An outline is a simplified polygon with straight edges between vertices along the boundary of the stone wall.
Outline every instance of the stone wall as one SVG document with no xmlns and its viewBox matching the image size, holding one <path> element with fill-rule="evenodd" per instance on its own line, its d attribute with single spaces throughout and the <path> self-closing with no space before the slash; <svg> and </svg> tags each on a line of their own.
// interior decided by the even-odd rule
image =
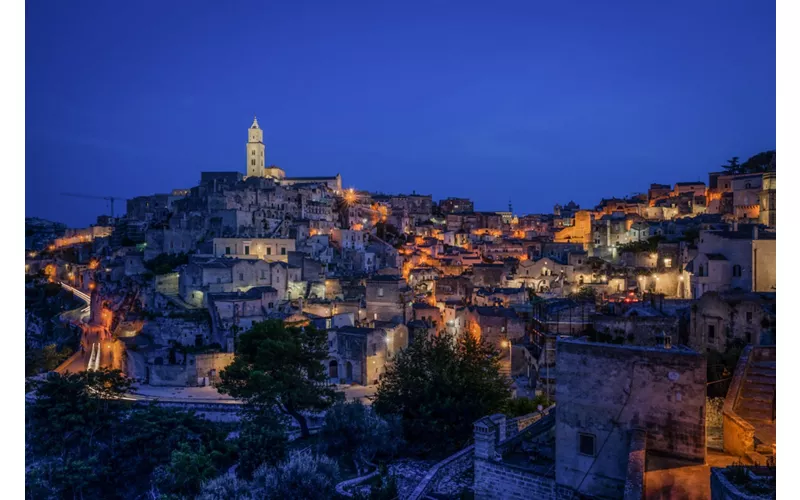
<svg viewBox="0 0 800 500">
<path fill-rule="evenodd" d="M 153 386 L 184 387 L 190 385 L 195 385 L 196 380 L 192 380 L 196 374 L 194 367 L 185 365 L 148 365 L 149 379 L 149 384 Z"/>
<path fill-rule="evenodd" d="M 699 462 L 705 461 L 706 443 L 705 412 L 706 378 L 706 361 L 704 356 L 687 349 L 670 349 L 602 344 L 565 339 L 557 342 L 558 360 L 556 379 L 557 417 L 556 477 L 559 484 L 575 488 L 580 484 L 581 492 L 600 496 L 623 497 L 627 471 L 631 428 L 641 427 L 647 431 L 646 448 L 650 451 Z M 581 439 L 593 443 L 593 451 L 582 453 Z"/>
<path fill-rule="evenodd" d="M 558 486 L 554 478 L 539 474 L 547 471 L 539 471 L 507 464 L 492 462 L 481 459 L 475 459 L 474 480 L 475 487 L 474 498 L 478 500 L 533 499 L 531 498 L 552 499 L 571 498 L 571 490 Z"/>
<path fill-rule="evenodd" d="M 770 498 L 770 496 L 760 495 L 753 495 L 742 492 L 725 477 L 723 473 L 725 469 L 721 468 L 712 467 L 710 473 L 710 478 L 711 500 L 762 500 L 765 498 Z"/>
<path fill-rule="evenodd" d="M 146 321 L 141 331 L 141 333 L 152 338 L 156 345 L 168 345 L 171 340 L 187 346 L 194 346 L 196 342 L 197 336 L 201 336 L 204 343 L 211 343 L 211 337 L 210 322 L 206 320 L 197 321 L 192 319 L 163 317 L 159 317 Z"/>
<path fill-rule="evenodd" d="M 678 331 L 679 321 L 677 317 L 642 317 L 632 316 L 628 317 L 614 316 L 595 316 L 593 320 L 595 330 L 602 333 L 607 333 L 615 337 L 623 337 L 627 343 L 643 346 L 652 346 L 657 345 L 657 337 L 664 333 L 671 336 L 673 343 L 678 343 Z"/>
<path fill-rule="evenodd" d="M 178 272 L 155 276 L 154 279 L 154 284 L 155 292 L 167 295 L 178 295 L 179 291 L 179 274 Z"/>
<path fill-rule="evenodd" d="M 641 429 L 634 429 L 631 434 L 629 449 L 627 469 L 627 475 L 624 490 L 624 500 L 640 500 L 644 499 L 645 483 L 646 453 L 646 432 Z"/>
<path fill-rule="evenodd" d="M 209 377 L 209 383 L 216 382 L 220 371 L 233 362 L 234 353 L 218 353 L 196 354 L 195 359 L 196 377 Z"/>
</svg>

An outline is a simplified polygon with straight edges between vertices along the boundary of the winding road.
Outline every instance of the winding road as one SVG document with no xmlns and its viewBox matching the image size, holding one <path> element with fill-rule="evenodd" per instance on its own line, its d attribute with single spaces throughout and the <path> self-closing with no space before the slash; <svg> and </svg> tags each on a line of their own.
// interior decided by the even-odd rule
<svg viewBox="0 0 800 500">
<path fill-rule="evenodd" d="M 63 373 L 68 371 L 75 373 L 87 370 L 96 370 L 102 367 L 112 367 L 114 361 L 112 344 L 107 333 L 99 328 L 91 328 L 86 324 L 91 312 L 91 296 L 63 282 L 58 282 L 63 288 L 85 303 L 85 307 L 62 313 L 62 319 L 76 325 L 81 325 L 83 330 L 81 341 L 82 350 L 78 352 L 56 370 Z"/>
</svg>

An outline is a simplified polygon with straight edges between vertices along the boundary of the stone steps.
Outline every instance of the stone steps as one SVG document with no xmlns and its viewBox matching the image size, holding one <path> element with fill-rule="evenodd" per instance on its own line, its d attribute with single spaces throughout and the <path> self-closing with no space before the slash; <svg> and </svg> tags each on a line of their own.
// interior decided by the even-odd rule
<svg viewBox="0 0 800 500">
<path fill-rule="evenodd" d="M 740 408 L 737 412 L 738 415 L 746 420 L 772 420 L 772 408 L 756 407 L 748 407 L 746 408 Z"/>
<path fill-rule="evenodd" d="M 751 384 L 767 385 L 776 386 L 776 377 L 774 376 L 759 375 L 753 374 L 748 373 L 745 380 L 748 385 Z"/>
<path fill-rule="evenodd" d="M 776 371 L 774 367 L 772 368 L 752 366 L 748 370 L 748 375 L 756 375 L 774 378 L 776 377 Z"/>
</svg>

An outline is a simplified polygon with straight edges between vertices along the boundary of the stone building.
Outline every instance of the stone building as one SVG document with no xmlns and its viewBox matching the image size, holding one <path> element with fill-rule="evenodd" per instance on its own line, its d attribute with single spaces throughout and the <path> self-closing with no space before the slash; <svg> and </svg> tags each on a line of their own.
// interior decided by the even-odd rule
<svg viewBox="0 0 800 500">
<path fill-rule="evenodd" d="M 391 361 L 398 351 L 408 346 L 408 329 L 403 325 L 386 323 L 382 323 L 373 328 L 343 327 L 328 330 L 329 357 L 326 363 L 326 367 L 330 383 L 342 383 L 366 385 L 375 385 L 385 371 L 387 363 Z"/>
<path fill-rule="evenodd" d="M 216 342 L 225 347 L 229 352 L 233 352 L 233 337 L 235 333 L 243 333 L 250 329 L 254 323 L 263 321 L 269 318 L 271 314 L 275 312 L 278 304 L 278 293 L 275 288 L 268 286 L 252 287 L 244 292 L 209 293 L 207 297 L 208 307 L 213 323 L 212 331 Z"/>
<path fill-rule="evenodd" d="M 395 321 L 403 323 L 409 318 L 411 312 L 407 310 L 410 300 L 410 292 L 405 279 L 396 275 L 376 275 L 366 280 L 366 308 L 368 321 Z"/>
<path fill-rule="evenodd" d="M 260 259 L 270 262 L 279 261 L 288 262 L 288 253 L 295 251 L 295 240 L 291 239 L 271 238 L 213 238 L 213 255 L 217 257 L 224 257 L 246 259 Z"/>
<path fill-rule="evenodd" d="M 689 349 L 664 349 L 605 345 L 573 340 L 559 341 L 558 350 L 564 364 L 559 369 L 558 404 L 535 413 L 512 419 L 500 414 L 485 417 L 474 423 L 474 490 L 476 499 L 485 500 L 516 498 L 572 499 L 577 498 L 615 498 L 638 499 L 644 497 L 648 456 L 702 466 L 706 457 L 705 412 L 705 358 Z"/>
<path fill-rule="evenodd" d="M 643 433 L 645 452 L 686 460 L 703 465 L 706 455 L 706 362 L 704 356 L 686 348 L 652 348 L 591 343 L 586 341 L 565 339 L 558 342 L 556 426 L 555 473 L 556 483 L 579 493 L 604 498 L 620 498 L 624 496 L 630 455 L 636 434 Z"/>
<path fill-rule="evenodd" d="M 592 215 L 590 211 L 582 210 L 575 214 L 574 223 L 571 227 L 567 227 L 555 233 L 555 243 L 572 243 L 584 245 L 584 248 L 592 243 Z"/>
<path fill-rule="evenodd" d="M 217 293 L 241 291 L 246 291 L 253 287 L 270 286 L 276 289 L 279 300 L 291 299 L 291 292 L 294 284 L 301 282 L 302 269 L 282 262 L 268 262 L 256 259 L 221 259 L 214 258 L 205 260 L 196 259 L 183 267 L 179 275 L 179 293 L 182 300 L 187 303 L 196 307 L 207 307 L 207 293 Z"/>
<path fill-rule="evenodd" d="M 493 306 L 508 307 L 528 303 L 528 290 L 523 287 L 516 288 L 488 287 L 474 289 L 472 297 L 472 304 L 479 306 Z"/>
<path fill-rule="evenodd" d="M 467 276 L 441 276 L 435 282 L 435 296 L 438 302 L 445 302 L 453 300 L 464 302 L 471 299 L 473 287 L 472 282 Z"/>
<path fill-rule="evenodd" d="M 692 305 L 689 329 L 689 346 L 699 352 L 713 351 L 724 352 L 731 342 L 737 341 L 742 344 L 765 345 L 776 345 L 775 331 L 776 293 L 719 292 L 708 292 Z"/>
<path fill-rule="evenodd" d="M 467 331 L 490 343 L 503 352 L 502 345 L 504 341 L 516 342 L 524 339 L 526 335 L 525 322 L 516 313 L 513 309 L 501 307 L 477 306 L 470 306 L 467 311 Z"/>
<path fill-rule="evenodd" d="M 502 286 L 505 282 L 505 277 L 506 275 L 504 266 L 501 264 L 474 264 L 472 267 L 472 283 L 474 287 L 485 287 Z"/>
<path fill-rule="evenodd" d="M 767 292 L 775 292 L 776 280 L 776 233 L 761 230 L 756 226 L 734 224 L 733 230 L 705 230 L 700 232 L 697 254 L 692 261 L 687 264 L 686 270 L 690 275 L 690 282 L 693 297 L 700 298 L 706 292 L 715 291 L 719 292 L 739 289 L 744 291 Z"/>
<path fill-rule="evenodd" d="M 759 195 L 760 206 L 759 217 L 759 223 L 772 228 L 776 228 L 776 173 L 773 169 L 773 171 L 762 173 L 762 189 Z"/>
<path fill-rule="evenodd" d="M 439 210 L 444 214 L 456 213 L 473 212 L 474 208 L 473 202 L 471 200 L 464 198 L 452 198 L 452 197 L 439 201 Z"/>
</svg>

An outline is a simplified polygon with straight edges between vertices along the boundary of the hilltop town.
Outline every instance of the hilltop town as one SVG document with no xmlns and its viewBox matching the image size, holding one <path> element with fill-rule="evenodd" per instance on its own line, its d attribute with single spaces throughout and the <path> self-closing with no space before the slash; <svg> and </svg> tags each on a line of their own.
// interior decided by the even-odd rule
<svg viewBox="0 0 800 500">
<path fill-rule="evenodd" d="M 699 172 L 694 179 L 660 179 L 632 197 L 597 192 L 598 205 L 585 207 L 559 199 L 550 213 L 518 214 L 511 210 L 475 211 L 473 200 L 420 194 L 376 193 L 349 187 L 358 183 L 331 171 L 293 177 L 291 169 L 269 164 L 262 128 L 255 118 L 247 131 L 241 170 L 199 172 L 199 184 L 127 199 L 124 214 L 102 214 L 90 228 L 71 228 L 38 219 L 26 219 L 26 367 L 30 405 L 56 397 L 39 386 L 77 373 L 116 374 L 127 384 L 111 399 L 181 411 L 192 410 L 210 425 L 241 425 L 249 408 L 277 405 L 284 420 L 274 425 L 286 445 L 345 434 L 346 421 L 380 422 L 382 441 L 356 453 L 331 446 L 314 460 L 340 460 L 358 464 L 319 483 L 321 497 L 389 494 L 385 498 L 541 498 L 641 498 L 658 490 L 678 498 L 681 491 L 725 492 L 748 488 L 738 479 L 748 470 L 761 474 L 753 487 L 774 491 L 776 378 L 776 171 L 774 150 Z M 236 452 L 218 447 L 209 473 L 187 490 L 155 473 L 143 486 L 185 497 L 226 498 L 235 479 L 255 492 L 262 462 L 299 459 L 290 453 L 253 459 L 242 440 Z M 256 397 L 279 384 L 275 375 L 257 389 L 250 385 L 261 366 L 296 375 L 268 405 Z M 473 362 L 465 352 L 484 352 L 489 373 L 447 377 Z M 299 347 L 310 361 L 291 365 L 297 353 L 285 347 L 300 335 L 312 335 Z M 273 425 L 260 420 L 256 427 L 232 431 L 238 440 Z M 479 385 L 480 403 L 459 407 Z M 56 478 L 42 474 L 37 484 L 56 489 Z M 252 347 L 271 338 L 281 338 L 268 350 Z M 386 440 L 408 445 L 389 450 Z M 435 391 L 437 404 L 423 398 Z M 372 435 L 362 428 L 352 435 Z"/>
</svg>

